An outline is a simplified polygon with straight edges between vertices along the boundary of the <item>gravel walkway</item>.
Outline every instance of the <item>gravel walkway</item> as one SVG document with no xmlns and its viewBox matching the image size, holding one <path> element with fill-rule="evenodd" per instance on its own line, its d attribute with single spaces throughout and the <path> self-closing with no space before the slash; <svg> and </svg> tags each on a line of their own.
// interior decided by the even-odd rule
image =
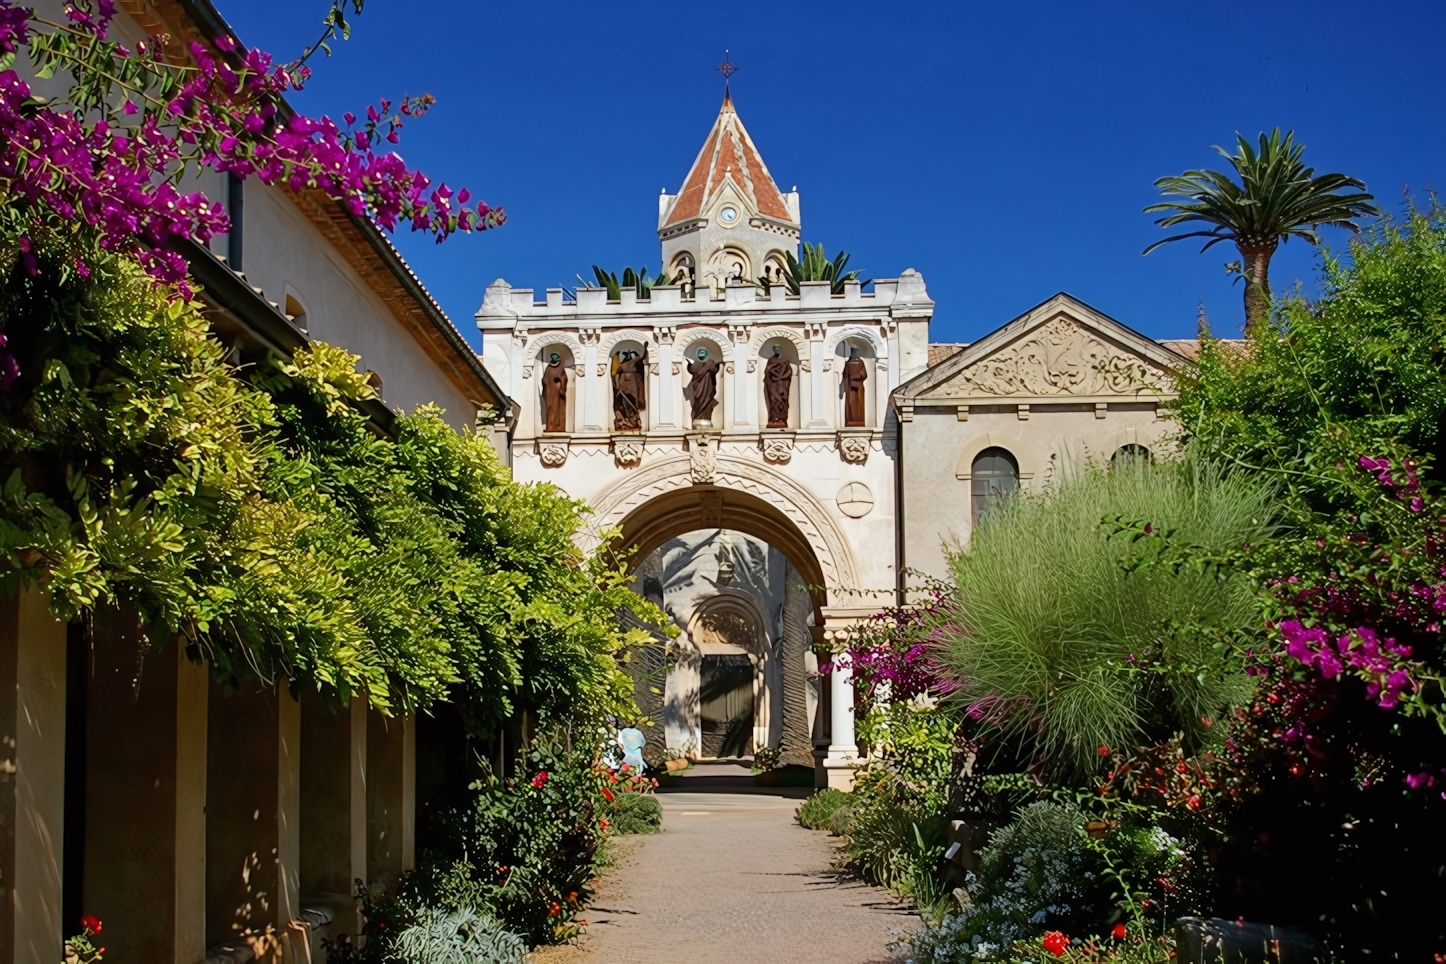
<svg viewBox="0 0 1446 964">
<path fill-rule="evenodd" d="M 879 964 L 890 960 L 885 946 L 901 931 L 912 928 L 918 919 L 882 890 L 842 879 L 830 869 L 834 850 L 826 833 L 801 829 L 792 818 L 799 801 L 772 796 L 706 793 L 668 793 L 658 795 L 665 811 L 662 834 L 618 839 L 619 865 L 600 878 L 596 897 L 583 916 L 591 923 L 579 944 L 535 951 L 531 960 L 543 964 Z"/>
</svg>

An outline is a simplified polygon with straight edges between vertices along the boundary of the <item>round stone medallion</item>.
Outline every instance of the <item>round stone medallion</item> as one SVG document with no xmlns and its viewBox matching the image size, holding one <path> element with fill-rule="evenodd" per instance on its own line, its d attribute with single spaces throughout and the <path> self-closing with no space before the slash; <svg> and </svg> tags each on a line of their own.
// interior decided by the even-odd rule
<svg viewBox="0 0 1446 964">
<path fill-rule="evenodd" d="M 850 518 L 859 518 L 868 514 L 874 506 L 874 498 L 870 490 L 865 484 L 856 481 L 845 484 L 839 491 L 836 497 L 836 502 L 840 511 Z"/>
</svg>

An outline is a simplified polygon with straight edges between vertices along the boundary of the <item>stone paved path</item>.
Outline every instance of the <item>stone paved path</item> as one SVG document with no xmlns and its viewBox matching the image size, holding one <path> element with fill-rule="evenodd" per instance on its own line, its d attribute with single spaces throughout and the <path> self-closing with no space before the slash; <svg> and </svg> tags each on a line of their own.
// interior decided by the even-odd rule
<svg viewBox="0 0 1446 964">
<path fill-rule="evenodd" d="M 792 818 L 799 801 L 764 795 L 689 793 L 659 794 L 664 810 L 664 831 L 657 835 L 621 838 L 619 865 L 600 879 L 596 897 L 583 916 L 592 923 L 575 946 L 541 949 L 531 956 L 538 964 L 879 964 L 890 959 L 885 946 L 901 931 L 914 927 L 918 919 L 884 891 L 841 879 L 830 868 L 834 850 L 826 833 L 801 829 Z"/>
</svg>

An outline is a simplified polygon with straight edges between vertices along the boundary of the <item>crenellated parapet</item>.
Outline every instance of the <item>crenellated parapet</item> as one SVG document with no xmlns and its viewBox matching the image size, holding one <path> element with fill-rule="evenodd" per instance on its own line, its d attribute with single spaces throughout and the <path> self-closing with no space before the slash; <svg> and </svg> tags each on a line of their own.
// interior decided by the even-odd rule
<svg viewBox="0 0 1446 964">
<path fill-rule="evenodd" d="M 927 367 L 927 330 L 934 308 L 921 275 L 911 269 L 896 278 L 875 280 L 870 291 L 851 281 L 835 294 L 828 282 L 804 282 L 796 295 L 781 286 L 730 285 L 715 295 L 705 287 L 689 298 L 680 286 L 655 286 L 647 299 L 626 288 L 612 301 L 604 289 L 580 289 L 569 299 L 562 289 L 548 289 L 540 299 L 533 289 L 513 288 L 501 279 L 489 285 L 476 319 L 483 336 L 483 363 L 520 406 L 515 443 L 548 435 L 539 373 L 556 353 L 569 378 L 566 395 L 569 453 L 602 446 L 613 448 L 620 432 L 615 415 L 616 369 L 629 358 L 646 359 L 646 384 L 641 433 L 651 448 L 673 438 L 680 449 L 688 432 L 755 437 L 760 455 L 767 449 L 775 461 L 794 444 L 812 445 L 828 438 L 838 450 L 861 454 L 859 436 L 881 445 L 888 417 L 890 391 Z M 701 356 L 720 362 L 715 393 L 717 406 L 707 424 L 693 424 L 688 366 Z M 769 428 L 764 374 L 775 354 L 792 368 L 787 428 Z M 847 424 L 840 379 L 850 357 L 860 360 L 866 372 L 864 424 Z M 547 466 L 566 464 L 557 439 L 549 439 Z M 789 433 L 789 442 L 764 442 L 762 434 Z M 630 463 L 637 463 L 638 446 L 624 445 Z M 529 445 L 514 444 L 521 457 Z"/>
</svg>

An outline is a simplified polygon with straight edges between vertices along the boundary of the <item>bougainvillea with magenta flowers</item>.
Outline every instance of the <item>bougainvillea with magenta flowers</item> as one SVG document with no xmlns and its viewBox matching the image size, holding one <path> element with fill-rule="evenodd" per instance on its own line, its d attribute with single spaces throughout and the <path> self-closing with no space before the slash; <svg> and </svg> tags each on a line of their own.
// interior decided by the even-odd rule
<svg viewBox="0 0 1446 964">
<path fill-rule="evenodd" d="M 301 61 L 278 66 L 264 51 L 242 51 L 231 37 L 217 37 L 215 50 L 192 42 L 187 64 L 169 63 L 162 38 L 151 38 L 128 47 L 106 36 L 115 12 L 114 0 L 76 0 L 66 5 L 66 21 L 51 21 L 8 0 L 0 0 L 0 192 L 6 196 L 5 215 L 19 228 L 21 261 L 34 273 L 28 233 L 78 220 L 100 231 L 103 247 L 137 256 L 150 274 L 187 294 L 185 260 L 167 246 L 172 238 L 185 237 L 202 244 L 230 227 L 224 206 L 201 192 L 183 190 L 187 180 L 208 169 L 299 191 L 318 191 L 391 231 L 404 222 L 441 240 L 455 232 L 494 228 L 506 220 L 503 212 L 479 202 L 469 207 L 470 192 L 431 182 L 390 150 L 405 120 L 423 114 L 432 101 L 429 96 L 371 105 L 360 123 L 348 112 L 341 126 L 328 117 L 313 119 L 294 113 L 283 100 L 285 92 L 300 89 L 310 71 Z M 41 83 L 61 73 L 73 79 L 66 96 L 41 98 L 13 67 L 23 47 Z"/>
</svg>

